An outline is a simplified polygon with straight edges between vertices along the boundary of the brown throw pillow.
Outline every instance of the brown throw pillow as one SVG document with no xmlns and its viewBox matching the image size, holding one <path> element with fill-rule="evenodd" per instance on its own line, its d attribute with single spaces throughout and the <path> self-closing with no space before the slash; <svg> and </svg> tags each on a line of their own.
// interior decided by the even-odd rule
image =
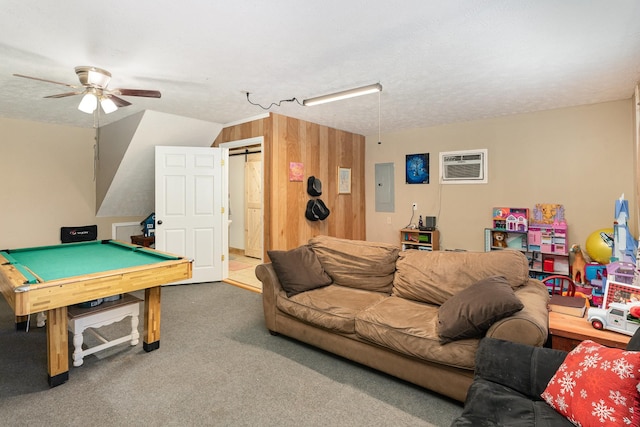
<svg viewBox="0 0 640 427">
<path fill-rule="evenodd" d="M 475 283 L 452 297 L 440 306 L 438 313 L 438 334 L 442 344 L 457 340 L 469 338 L 482 337 L 494 322 L 522 310 L 524 306 L 516 295 L 506 279 L 501 276 L 493 276 Z"/>
<path fill-rule="evenodd" d="M 324 270 L 315 254 L 307 244 L 288 251 L 267 251 L 279 280 L 283 288 L 289 297 L 305 291 L 328 285 L 332 283 L 332 279 Z"/>
</svg>

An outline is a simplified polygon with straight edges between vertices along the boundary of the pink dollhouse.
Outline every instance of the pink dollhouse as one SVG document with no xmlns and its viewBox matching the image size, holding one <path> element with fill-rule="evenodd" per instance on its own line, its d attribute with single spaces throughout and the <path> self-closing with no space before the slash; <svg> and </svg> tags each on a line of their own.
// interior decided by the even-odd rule
<svg viewBox="0 0 640 427">
<path fill-rule="evenodd" d="M 549 254 L 568 255 L 567 236 L 567 226 L 564 217 L 564 209 L 562 205 L 538 204 L 534 208 L 528 234 L 530 250 Z"/>
<path fill-rule="evenodd" d="M 526 232 L 528 228 L 529 209 L 525 208 L 504 208 L 501 207 L 493 209 L 493 229 L 517 232 Z"/>
</svg>

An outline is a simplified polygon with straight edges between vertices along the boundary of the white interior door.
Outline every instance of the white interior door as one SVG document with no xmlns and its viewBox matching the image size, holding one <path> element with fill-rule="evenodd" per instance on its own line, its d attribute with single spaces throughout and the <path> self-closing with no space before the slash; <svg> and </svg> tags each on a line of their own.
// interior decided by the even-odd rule
<svg viewBox="0 0 640 427">
<path fill-rule="evenodd" d="M 228 150 L 219 148 L 203 147 L 179 147 L 157 146 L 155 162 L 155 213 L 156 217 L 155 238 L 156 249 L 184 256 L 193 260 L 193 278 L 179 283 L 193 283 L 219 281 L 228 276 L 228 260 L 226 254 L 228 250 L 227 203 L 228 184 L 227 182 Z"/>
</svg>

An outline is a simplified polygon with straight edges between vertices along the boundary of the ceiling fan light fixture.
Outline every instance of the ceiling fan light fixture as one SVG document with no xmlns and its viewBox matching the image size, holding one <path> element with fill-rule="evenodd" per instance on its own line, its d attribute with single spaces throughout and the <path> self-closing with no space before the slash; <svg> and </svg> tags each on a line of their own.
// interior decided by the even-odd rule
<svg viewBox="0 0 640 427">
<path fill-rule="evenodd" d="M 117 105 L 114 103 L 112 99 L 105 97 L 101 97 L 100 102 L 102 109 L 106 114 L 110 114 L 118 109 Z"/>
<path fill-rule="evenodd" d="M 86 93 L 83 97 L 78 107 L 79 110 L 88 114 L 92 114 L 96 110 L 97 106 L 97 97 L 92 93 Z"/>
<path fill-rule="evenodd" d="M 347 90 L 317 97 L 307 99 L 303 101 L 303 106 L 312 106 L 350 98 L 383 91 L 382 90 L 382 86 L 379 82 L 374 84 Z"/>
<path fill-rule="evenodd" d="M 111 73 L 106 70 L 100 68 L 89 66 L 79 66 L 75 67 L 75 71 L 80 81 L 83 86 L 90 86 L 102 88 L 105 88 L 109 82 L 111 78 Z"/>
</svg>

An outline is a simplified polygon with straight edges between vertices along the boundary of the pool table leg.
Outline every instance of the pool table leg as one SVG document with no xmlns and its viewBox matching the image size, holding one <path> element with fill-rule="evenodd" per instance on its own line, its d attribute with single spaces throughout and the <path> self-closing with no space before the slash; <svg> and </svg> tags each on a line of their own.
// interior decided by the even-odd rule
<svg viewBox="0 0 640 427">
<path fill-rule="evenodd" d="M 28 320 L 28 316 L 15 316 L 15 320 L 16 328 L 17 331 L 23 331 L 27 329 Z"/>
<path fill-rule="evenodd" d="M 48 378 L 50 387 L 54 387 L 64 383 L 68 380 L 69 374 L 69 365 L 67 319 L 67 306 L 49 310 L 47 314 L 46 330 L 47 334 L 48 362 Z"/>
<path fill-rule="evenodd" d="M 158 349 L 160 345 L 160 331 L 161 309 L 161 286 L 157 286 L 155 287 L 145 289 L 144 329 L 143 348 L 146 352 L 149 352 Z"/>
</svg>

